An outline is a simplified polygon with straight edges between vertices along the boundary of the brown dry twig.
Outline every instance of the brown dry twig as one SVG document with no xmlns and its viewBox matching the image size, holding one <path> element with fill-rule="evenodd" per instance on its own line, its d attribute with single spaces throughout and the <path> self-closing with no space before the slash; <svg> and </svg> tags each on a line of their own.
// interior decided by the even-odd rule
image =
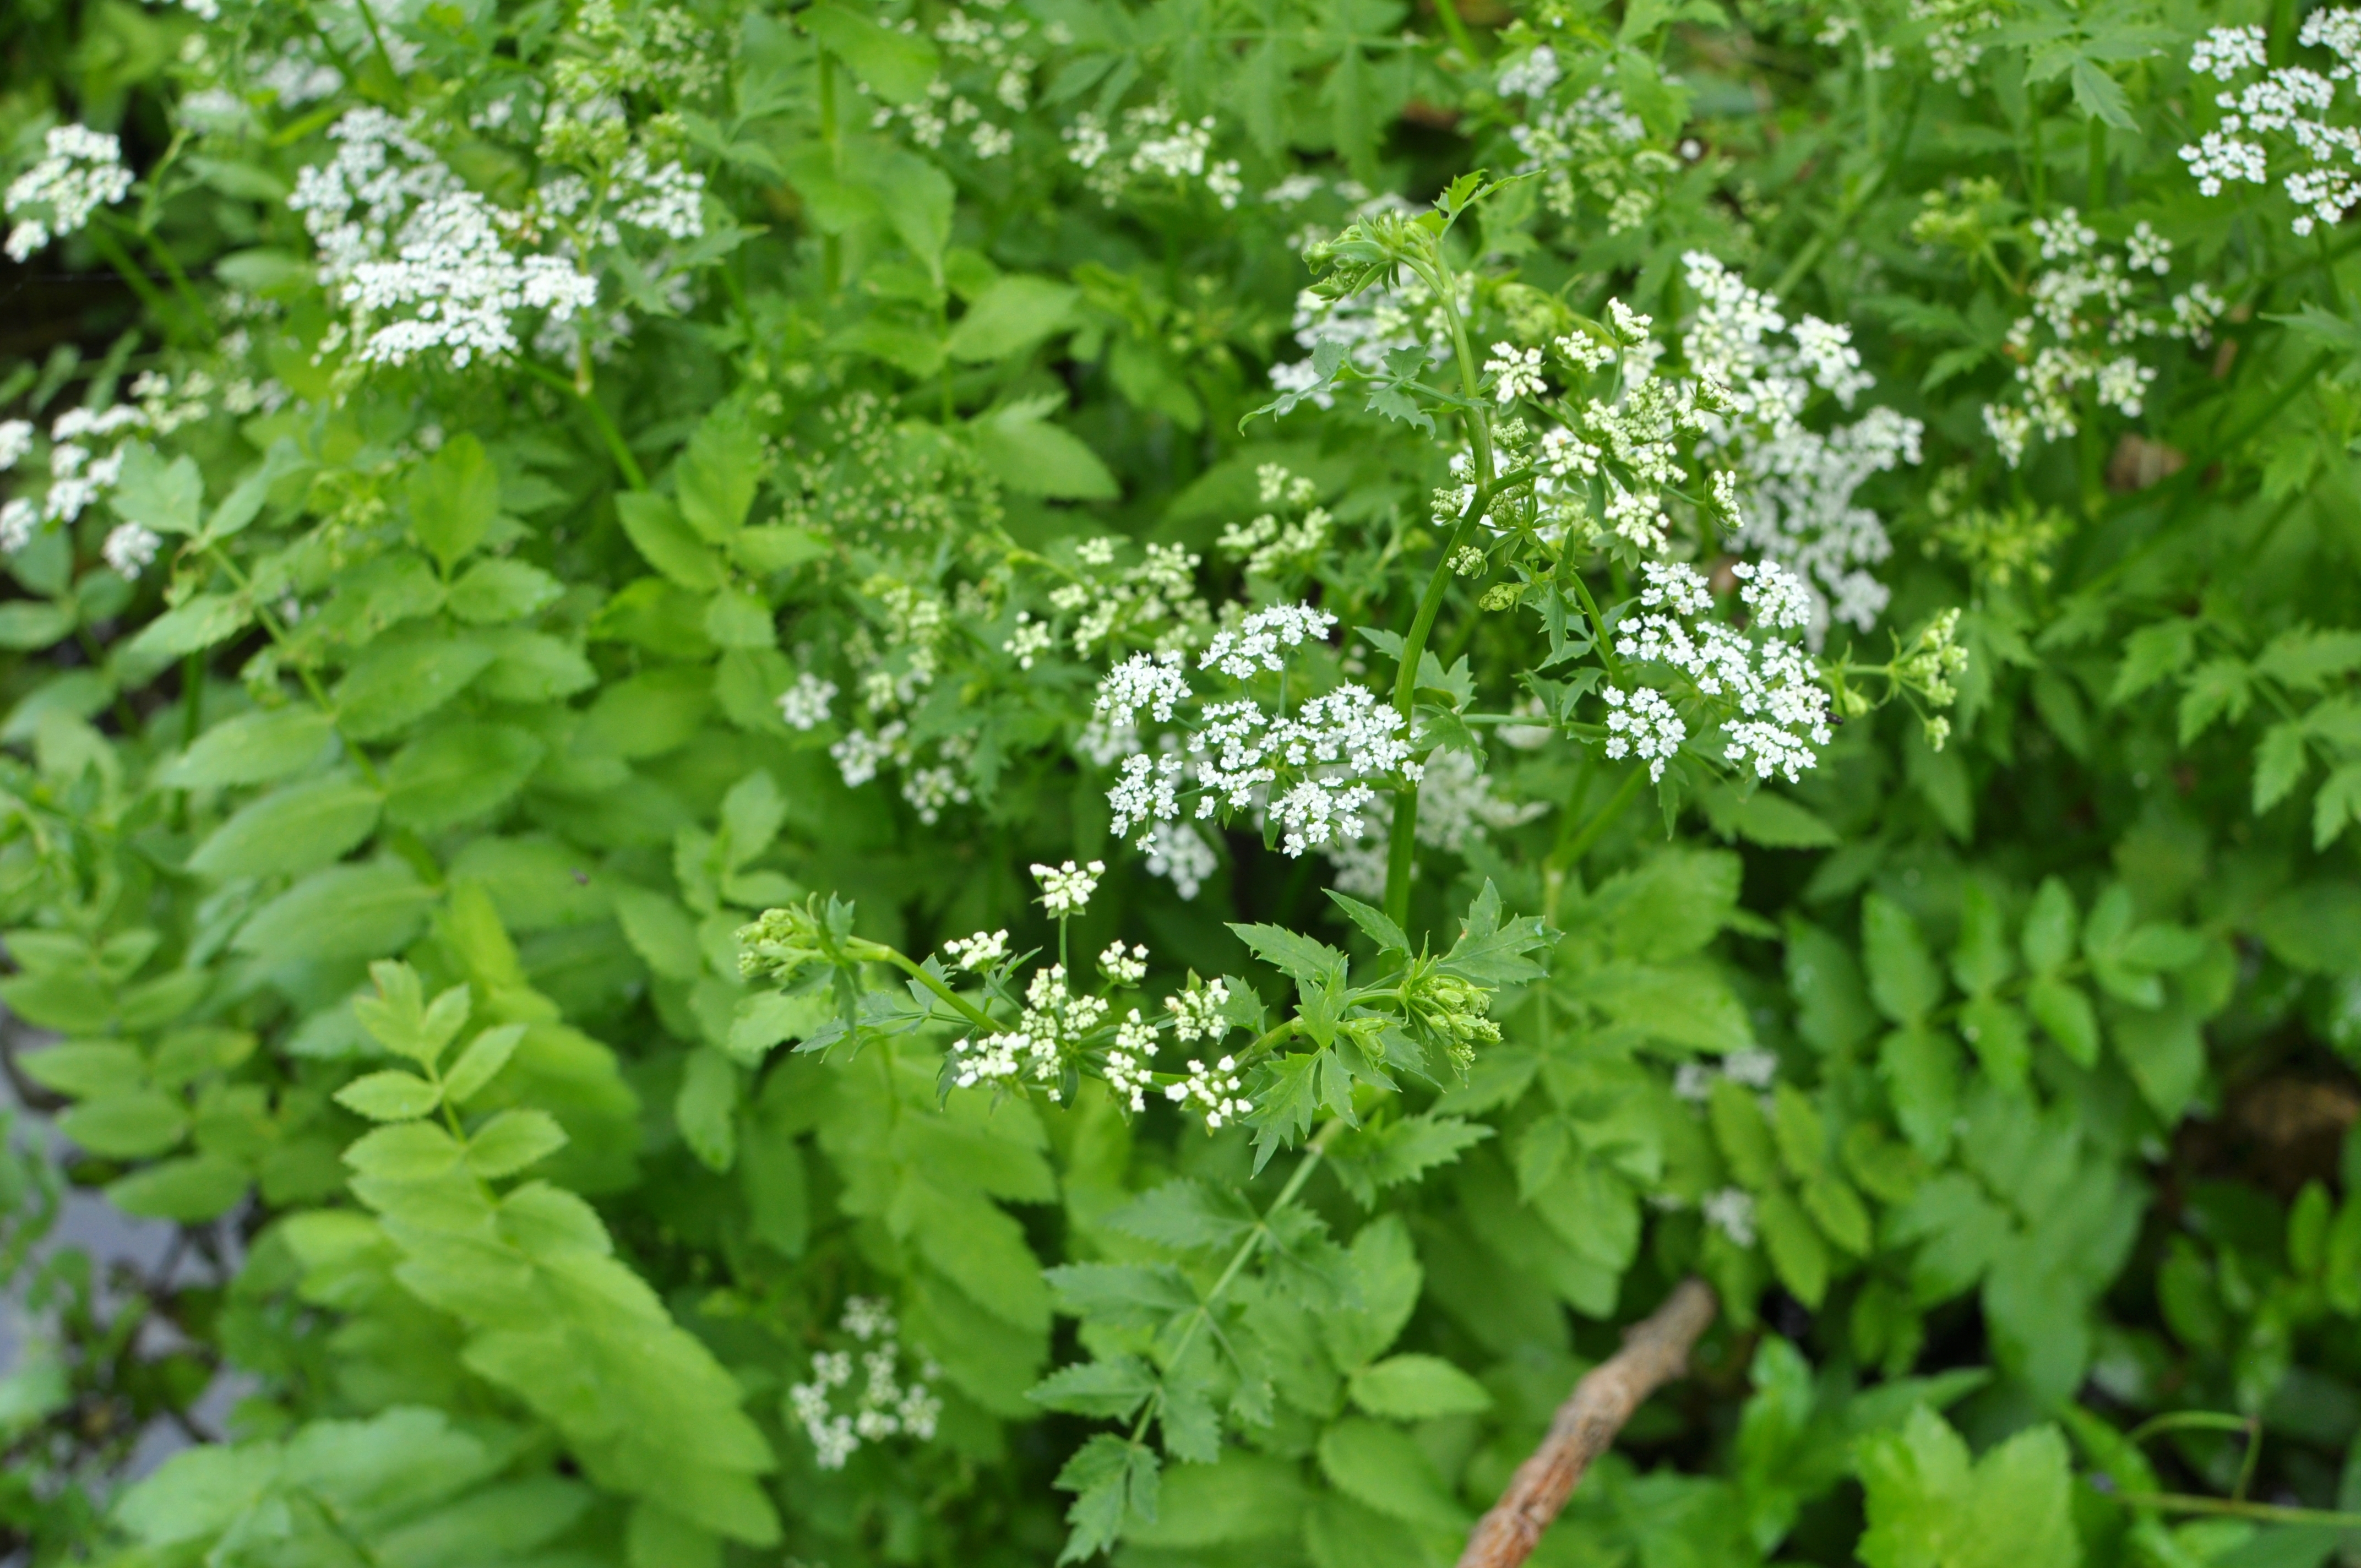
<svg viewBox="0 0 2361 1568">
<path fill-rule="evenodd" d="M 1457 1568 L 1516 1568 L 1527 1560 L 1591 1463 L 1609 1447 L 1637 1408 L 1661 1385 L 1686 1373 L 1689 1351 L 1719 1310 L 1713 1291 L 1693 1277 L 1681 1283 L 1651 1316 L 1628 1330 L 1622 1349 L 1583 1376 L 1556 1412 L 1543 1443 L 1521 1465 L 1499 1501 L 1477 1523 Z"/>
</svg>

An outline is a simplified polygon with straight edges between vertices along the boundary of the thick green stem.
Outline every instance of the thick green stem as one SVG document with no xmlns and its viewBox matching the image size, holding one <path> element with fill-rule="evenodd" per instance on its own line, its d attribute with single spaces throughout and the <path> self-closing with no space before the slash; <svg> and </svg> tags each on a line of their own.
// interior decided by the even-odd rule
<svg viewBox="0 0 2361 1568">
<path fill-rule="evenodd" d="M 520 360 L 517 367 L 535 378 L 577 400 L 589 416 L 631 489 L 644 491 L 649 488 L 646 475 L 622 439 L 621 433 L 595 395 L 595 389 L 581 385 L 530 361 Z"/>
<path fill-rule="evenodd" d="M 864 944 L 867 950 L 859 952 L 856 956 L 888 963 L 902 970 L 953 1008 L 972 1025 L 995 1033 L 1002 1027 L 998 1022 L 946 985 L 919 964 L 896 949 L 883 944 Z"/>
</svg>

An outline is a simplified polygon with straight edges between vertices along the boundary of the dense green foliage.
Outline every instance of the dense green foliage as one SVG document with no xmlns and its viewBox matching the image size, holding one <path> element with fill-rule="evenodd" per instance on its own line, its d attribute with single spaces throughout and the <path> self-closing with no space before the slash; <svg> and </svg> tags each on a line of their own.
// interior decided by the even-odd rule
<svg viewBox="0 0 2361 1568">
<path fill-rule="evenodd" d="M 0 1157 L 0 1260 L 32 1335 L 0 1385 L 0 1554 L 133 1564 L 1203 1563 L 1444 1564 L 1585 1367 L 1691 1272 L 1722 1300 L 1691 1378 L 1642 1412 L 1542 1546 L 1542 1563 L 2319 1567 L 2361 1496 L 2361 323 L 2347 303 L 2361 17 L 2163 0 L 819 0 L 802 7 L 616 0 L 25 0 L 0 14 L 11 321 L 0 377 L 0 888 L 11 1077 L 62 1136 Z M 143 1283 L 45 1244 L 65 1182 L 183 1229 L 197 1266 Z M 202 1441 L 126 1486 L 137 1435 L 170 1420 Z M 219 1372 L 245 1392 L 217 1432 L 188 1414 Z"/>
</svg>

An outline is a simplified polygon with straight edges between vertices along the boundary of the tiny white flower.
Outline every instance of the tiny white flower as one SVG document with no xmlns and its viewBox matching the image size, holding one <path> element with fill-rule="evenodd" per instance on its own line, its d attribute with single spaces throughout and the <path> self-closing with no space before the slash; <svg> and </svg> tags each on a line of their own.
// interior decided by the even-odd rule
<svg viewBox="0 0 2361 1568">
<path fill-rule="evenodd" d="M 1085 908 L 1106 868 L 1103 861 L 1094 860 L 1081 867 L 1070 859 L 1058 867 L 1037 862 L 1031 866 L 1032 874 L 1041 883 L 1044 890 L 1040 902 L 1049 914 L 1062 917 L 1080 913 Z"/>
<path fill-rule="evenodd" d="M 154 559 L 161 544 L 159 537 L 150 530 L 136 522 L 124 522 L 111 531 L 104 543 L 102 554 L 108 566 L 126 578 L 137 578 Z"/>
</svg>

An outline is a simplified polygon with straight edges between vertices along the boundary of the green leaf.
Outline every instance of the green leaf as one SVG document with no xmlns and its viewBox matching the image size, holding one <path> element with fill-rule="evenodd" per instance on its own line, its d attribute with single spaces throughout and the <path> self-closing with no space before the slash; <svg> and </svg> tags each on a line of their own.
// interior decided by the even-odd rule
<svg viewBox="0 0 2361 1568">
<path fill-rule="evenodd" d="M 539 739 L 522 729 L 498 724 L 465 723 L 441 725 L 400 751 L 385 768 L 385 812 L 390 822 L 423 832 L 437 831 L 492 812 L 514 796 L 542 761 L 546 748 Z"/>
<path fill-rule="evenodd" d="M 979 364 L 1016 356 L 1049 336 L 1076 325 L 1075 309 L 1081 294 L 1073 286 L 1049 279 L 1022 274 L 1009 274 L 997 279 L 974 301 L 950 332 L 946 346 L 950 356 L 963 363 Z"/>
<path fill-rule="evenodd" d="M 454 1104 L 464 1105 L 491 1082 L 508 1062 L 526 1032 L 523 1024 L 510 1024 L 484 1030 L 472 1041 L 454 1064 L 445 1079 L 445 1098 Z"/>
<path fill-rule="evenodd" d="M 1798 1201 L 1782 1187 L 1757 1194 L 1755 1216 L 1766 1251 L 1781 1283 L 1806 1308 L 1817 1308 L 1824 1298 L 1828 1281 L 1829 1259 L 1826 1244 Z"/>
<path fill-rule="evenodd" d="M 125 651 L 136 659 L 160 662 L 212 647 L 233 637 L 252 620 L 252 609 L 243 595 L 196 594 L 146 625 Z M 9 646 L 41 646 L 72 627 L 70 615 L 61 631 L 29 641 L 9 642 Z"/>
<path fill-rule="evenodd" d="M 1407 1353 L 1389 1357 L 1360 1369 L 1349 1380 L 1350 1398 L 1367 1413 L 1383 1418 L 1410 1420 L 1483 1411 L 1492 1405 L 1490 1393 L 1472 1377 L 1439 1356 Z"/>
<path fill-rule="evenodd" d="M 330 715 L 307 706 L 242 714 L 214 726 L 159 771 L 159 783 L 171 788 L 198 788 L 267 783 L 299 770 L 320 758 L 334 730 Z"/>
<path fill-rule="evenodd" d="M 384 802 L 379 791 L 350 776 L 332 776 L 287 785 L 246 806 L 205 839 L 189 859 L 189 870 L 214 880 L 305 872 L 335 861 L 365 840 L 377 824 Z"/>
<path fill-rule="evenodd" d="M 2011 1568 L 2015 1563 L 2078 1568 L 2083 1556 L 2073 1521 L 2070 1462 L 2065 1442 L 2053 1425 L 2024 1430 L 1973 1463 L 1964 1442 L 1938 1416 L 1923 1406 L 1914 1409 L 1901 1431 L 1868 1439 L 1861 1449 L 1861 1472 L 1866 1497 L 1867 1528 L 1856 1551 L 1865 1568 Z"/>
<path fill-rule="evenodd" d="M 1444 1486 L 1428 1456 L 1406 1433 L 1367 1419 L 1348 1417 L 1331 1425 L 1320 1437 L 1316 1453 L 1322 1473 L 1344 1494 L 1379 1512 L 1411 1524 L 1451 1531 L 1466 1528 L 1467 1516 Z"/>
<path fill-rule="evenodd" d="M 26 1051 L 15 1059 L 25 1076 L 42 1087 L 80 1099 L 138 1090 L 147 1073 L 147 1063 L 137 1047 L 115 1041 L 72 1041 Z"/>
<path fill-rule="evenodd" d="M 2073 895 L 2060 878 L 2053 876 L 2045 879 L 2037 892 L 2020 935 L 2021 948 L 2027 966 L 2037 977 L 2051 974 L 2071 959 L 2076 949 L 2080 919 Z"/>
<path fill-rule="evenodd" d="M 467 1144 L 466 1158 L 468 1168 L 477 1175 L 489 1180 L 510 1177 L 555 1152 L 568 1142 L 566 1134 L 555 1119 L 544 1111 L 528 1107 L 501 1111 L 471 1135 Z"/>
<path fill-rule="evenodd" d="M 2071 66 L 2070 85 L 2075 102 L 2085 113 L 2122 130 L 2136 131 L 2138 127 L 2130 109 L 2130 101 L 2123 87 L 2091 60 L 2078 58 Z"/>
<path fill-rule="evenodd" d="M 464 1026 L 472 1008 L 472 992 L 466 983 L 451 986 L 427 1003 L 419 974 L 406 963 L 382 959 L 369 966 L 379 994 L 356 996 L 351 1004 L 353 1013 L 371 1036 L 390 1051 L 432 1070 L 446 1047 Z"/>
<path fill-rule="evenodd" d="M 2000 908 L 1981 883 L 1971 880 L 1962 890 L 1960 934 L 1950 961 L 1952 978 L 1963 992 L 1975 998 L 1993 992 L 2013 974 L 2015 959 Z"/>
<path fill-rule="evenodd" d="M 405 488 L 412 538 L 449 573 L 457 561 L 477 548 L 486 537 L 500 510 L 500 479 L 478 438 L 465 432 L 448 439 L 429 459 L 412 469 Z"/>
<path fill-rule="evenodd" d="M 446 604 L 455 617 L 469 624 L 500 624 L 524 619 L 555 603 L 564 593 L 563 584 L 543 569 L 514 559 L 497 558 L 477 561 L 453 586 Z"/>
<path fill-rule="evenodd" d="M 1014 491 L 1049 499 L 1088 500 L 1115 499 L 1121 490 L 1112 474 L 1084 443 L 1045 420 L 1054 403 L 1036 399 L 1014 403 L 971 423 L 977 452 L 986 468 Z"/>
<path fill-rule="evenodd" d="M 2030 1060 L 2029 1032 L 2026 1016 L 2015 1005 L 1993 996 L 1972 998 L 1961 1007 L 1959 1030 L 1980 1061 L 1987 1079 L 2008 1094 L 2021 1094 L 2026 1087 Z M 2034 988 L 2053 987 L 2062 983 L 2047 978 L 2034 981 Z"/>
<path fill-rule="evenodd" d="M 1105 1223 L 1129 1235 L 1183 1252 L 1232 1247 L 1257 1223 L 1253 1212 L 1235 1192 L 1184 1177 L 1160 1184 L 1104 1216 Z"/>
<path fill-rule="evenodd" d="M 441 1103 L 442 1094 L 436 1087 L 412 1073 L 390 1069 L 368 1074 L 344 1086 L 334 1096 L 338 1102 L 359 1114 L 377 1122 L 412 1121 L 429 1114 Z"/>
<path fill-rule="evenodd" d="M 1053 1483 L 1058 1488 L 1078 1494 L 1066 1515 L 1072 1530 L 1057 1561 L 1060 1563 L 1082 1562 L 1099 1554 L 1123 1538 L 1130 1522 L 1154 1523 L 1159 1516 L 1159 1461 L 1152 1449 L 1104 1432 L 1092 1436 L 1061 1470 Z"/>
<path fill-rule="evenodd" d="M 192 1224 L 217 1219 L 242 1202 L 251 1185 L 247 1171 L 238 1162 L 219 1155 L 203 1153 L 159 1162 L 111 1182 L 104 1190 L 108 1201 L 126 1214 Z"/>
<path fill-rule="evenodd" d="M 710 1047 L 700 1047 L 688 1055 L 675 1102 L 675 1120 L 689 1150 L 710 1169 L 726 1173 L 736 1158 L 736 1113 L 740 1091 L 739 1069 L 726 1055 Z"/>
<path fill-rule="evenodd" d="M 629 539 L 642 558 L 672 582 L 693 592 L 708 593 L 721 587 L 727 578 L 718 555 L 690 526 L 672 499 L 646 491 L 622 491 L 614 497 L 618 516 Z"/>
<path fill-rule="evenodd" d="M 342 730 L 357 740 L 375 740 L 393 734 L 456 696 L 493 662 L 493 648 L 481 641 L 414 633 L 405 636 L 382 638 L 371 644 L 333 693 Z"/>
<path fill-rule="evenodd" d="M 1333 889 L 1324 889 L 1325 894 L 1362 932 L 1378 946 L 1380 952 L 1410 952 L 1411 941 L 1399 926 L 1377 908 Z"/>
<path fill-rule="evenodd" d="M 2257 816 L 2267 812 L 2287 796 L 2302 776 L 2307 762 L 2304 731 L 2299 721 L 2286 720 L 2267 728 L 2256 752 L 2251 806 Z"/>
<path fill-rule="evenodd" d="M 2046 975 L 2034 981 L 2027 992 L 2026 1005 L 2033 1017 L 2069 1057 L 2078 1064 L 2087 1068 L 2096 1065 L 2100 1042 L 2097 1016 L 2088 997 L 2079 985 Z"/>
<path fill-rule="evenodd" d="M 156 1090 L 140 1089 L 93 1098 L 64 1111 L 57 1119 L 58 1129 L 82 1147 L 103 1157 L 119 1159 L 152 1157 L 177 1146 L 188 1129 L 188 1115 L 179 1098 Z"/>
<path fill-rule="evenodd" d="M 1913 1148 L 1928 1159 L 1939 1159 L 1949 1145 L 1957 1114 L 1960 1073 L 1959 1048 L 1948 1036 L 1924 1027 L 1891 1032 L 1881 1044 L 1878 1061 L 1897 1124 Z"/>
<path fill-rule="evenodd" d="M 203 479 L 194 458 L 182 454 L 167 464 L 147 442 L 134 442 L 124 445 L 119 479 L 107 499 L 119 517 L 164 535 L 193 534 L 198 532 L 203 496 Z"/>
<path fill-rule="evenodd" d="M 956 192 L 950 177 L 930 161 L 909 152 L 896 152 L 881 160 L 872 172 L 889 225 L 935 278 L 939 281 L 942 255 L 949 243 Z"/>
<path fill-rule="evenodd" d="M 401 949 L 417 933 L 436 896 L 404 862 L 394 861 L 371 865 L 334 866 L 313 873 L 263 906 L 239 928 L 231 944 L 236 950 L 259 956 L 274 963 L 360 958 Z"/>
<path fill-rule="evenodd" d="M 898 31 L 841 0 L 821 0 L 796 15 L 797 22 L 882 100 L 894 105 L 914 103 L 924 97 L 939 67 L 936 49 L 923 33 Z"/>
<path fill-rule="evenodd" d="M 77 615 L 72 605 L 18 600 L 0 605 L 0 647 L 21 650 L 47 648 L 71 634 L 77 623 Z"/>
<path fill-rule="evenodd" d="M 724 543 L 743 526 L 765 466 L 761 436 L 739 415 L 726 408 L 702 420 L 674 469 L 679 515 L 695 534 L 709 543 Z"/>
<path fill-rule="evenodd" d="M 1870 893 L 1862 902 L 1862 947 L 1870 992 L 1879 1010 L 1893 1023 L 1910 1026 L 1924 1019 L 1942 1001 L 1945 987 L 1916 920 L 1906 911 L 1882 894 Z"/>
<path fill-rule="evenodd" d="M 1309 991 L 1323 989 L 1345 975 L 1348 963 L 1346 955 L 1322 943 L 1278 926 L 1233 924 L 1228 928 L 1257 956 Z"/>
<path fill-rule="evenodd" d="M 631 946 L 657 975 L 675 981 L 694 981 L 702 970 L 702 954 L 694 926 L 686 911 L 672 898 L 631 884 L 620 883 L 612 886 L 611 896 L 617 917 Z"/>
<path fill-rule="evenodd" d="M 1030 1390 L 1027 1397 L 1045 1409 L 1107 1420 L 1129 1420 L 1159 1384 L 1154 1372 L 1137 1356 L 1123 1356 L 1078 1364 L 1059 1369 Z"/>
</svg>

